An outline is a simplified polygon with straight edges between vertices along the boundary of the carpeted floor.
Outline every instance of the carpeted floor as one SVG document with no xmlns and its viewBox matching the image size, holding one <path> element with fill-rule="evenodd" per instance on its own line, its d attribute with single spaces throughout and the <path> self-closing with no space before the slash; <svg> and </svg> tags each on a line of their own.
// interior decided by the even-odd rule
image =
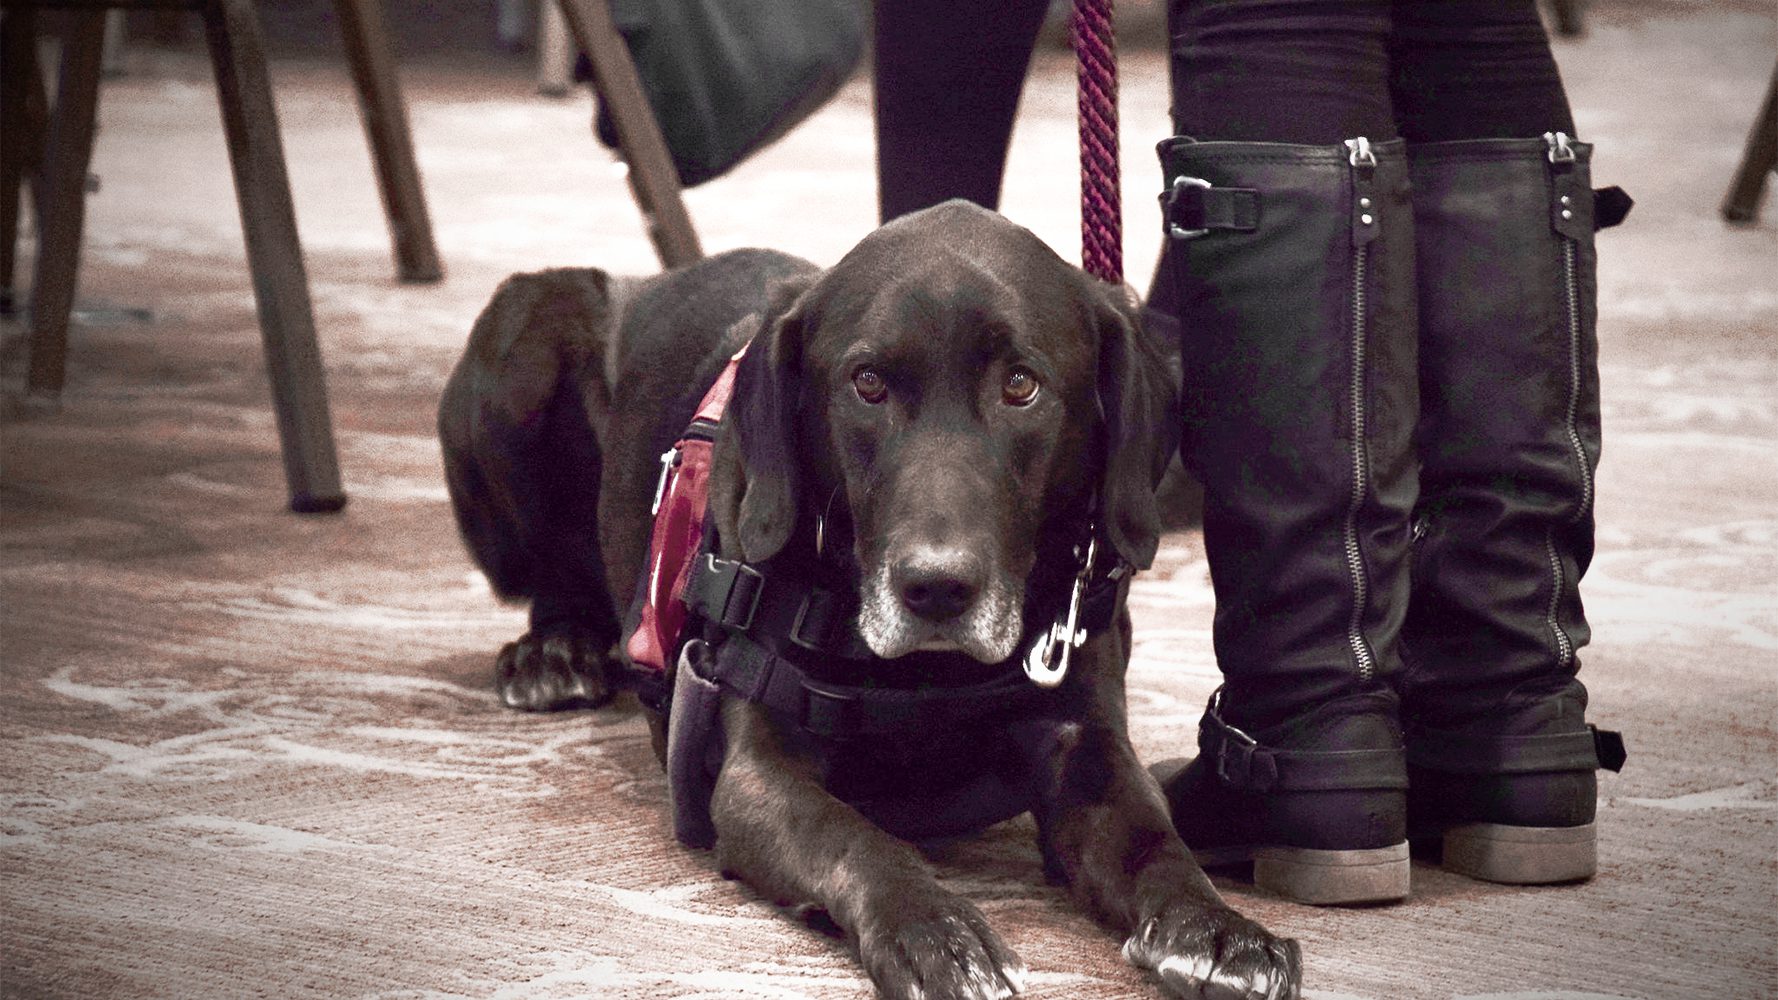
<svg viewBox="0 0 1778 1000">
<path fill-rule="evenodd" d="M 587 101 L 536 98 L 519 60 L 427 53 L 403 67 L 424 174 L 449 278 L 439 287 L 396 286 L 345 72 L 323 53 L 278 62 L 277 84 L 351 504 L 336 517 L 287 514 L 250 293 L 207 67 L 195 53 L 140 48 L 105 90 L 68 391 L 57 409 L 22 401 L 20 327 L 6 322 L 0 520 L 0 993 L 7 997 L 694 997 L 863 998 L 870 994 L 845 944 L 804 928 L 671 841 L 661 778 L 633 708 L 536 718 L 500 709 L 489 687 L 492 651 L 522 628 L 522 613 L 496 603 L 453 537 L 431 422 L 437 392 L 474 315 L 500 278 L 514 270 L 579 263 L 639 274 L 655 266 L 619 177 L 587 138 Z M 1584 589 L 1597 640 L 1583 654 L 1597 722 L 1626 731 L 1633 755 L 1624 774 L 1602 776 L 1599 877 L 1587 885 L 1524 890 L 1484 885 L 1417 864 L 1413 899 L 1396 907 L 1320 910 L 1286 904 L 1224 878 L 1232 902 L 1303 943 L 1314 1000 L 1425 998 L 1765 998 L 1778 992 L 1778 453 L 1778 206 L 1759 228 L 1728 230 L 1714 213 L 1772 66 L 1778 7 L 1769 2 L 1597 1 L 1589 37 L 1557 48 L 1585 137 L 1599 144 L 1596 180 L 1625 185 L 1640 201 L 1629 225 L 1600 239 L 1606 454 L 1599 482 L 1600 553 Z M 707 249 L 767 244 L 831 263 L 874 220 L 868 86 L 858 82 L 781 145 L 689 199 Z M 1115 942 L 1043 883 L 1027 820 L 933 850 L 945 881 L 975 899 L 1033 968 L 1029 995 L 1055 999 L 1154 997 L 1153 983 L 1123 966 Z M 1132 715 L 1138 748 L 1148 758 L 1188 751 L 1201 703 L 1215 684 L 1207 577 L 1197 536 L 1178 534 L 1137 586 Z M 1004 209 L 1074 255 L 1072 69 L 1065 53 L 1040 55 L 1013 156 Z M 1144 275 L 1156 246 L 1151 143 L 1165 132 L 1162 54 L 1144 46 L 1125 53 L 1125 164 L 1131 274 Z"/>
</svg>

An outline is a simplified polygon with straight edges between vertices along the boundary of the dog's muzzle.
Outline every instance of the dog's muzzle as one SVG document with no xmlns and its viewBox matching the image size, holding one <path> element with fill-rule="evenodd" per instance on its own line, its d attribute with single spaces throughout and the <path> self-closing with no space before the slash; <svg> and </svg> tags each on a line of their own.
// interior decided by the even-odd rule
<svg viewBox="0 0 1778 1000">
<path fill-rule="evenodd" d="M 1018 587 L 1002 581 L 967 557 L 936 557 L 926 554 L 885 564 L 864 581 L 858 624 L 860 634 L 874 655 L 889 660 L 918 651 L 956 650 L 984 663 L 999 663 L 1015 653 L 1022 632 L 1021 609 L 1023 596 Z"/>
</svg>

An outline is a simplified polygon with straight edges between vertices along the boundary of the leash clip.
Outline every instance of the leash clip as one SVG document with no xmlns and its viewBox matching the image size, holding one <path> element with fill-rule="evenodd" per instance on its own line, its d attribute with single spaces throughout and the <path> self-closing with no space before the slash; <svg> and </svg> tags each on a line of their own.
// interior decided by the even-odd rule
<svg viewBox="0 0 1778 1000">
<path fill-rule="evenodd" d="M 1055 688 L 1061 684 L 1070 666 L 1071 651 L 1085 644 L 1087 631 L 1079 626 L 1080 611 L 1097 556 L 1097 540 L 1095 531 L 1090 532 L 1084 561 L 1073 583 L 1068 607 L 1052 626 L 1050 630 L 1035 643 L 1025 659 L 1024 670 L 1029 679 L 1041 688 Z"/>
</svg>

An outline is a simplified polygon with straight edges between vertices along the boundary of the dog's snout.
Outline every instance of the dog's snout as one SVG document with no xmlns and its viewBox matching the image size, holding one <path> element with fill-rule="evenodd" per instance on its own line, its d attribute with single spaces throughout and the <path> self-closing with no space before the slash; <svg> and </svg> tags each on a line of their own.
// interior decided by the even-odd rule
<svg viewBox="0 0 1778 1000">
<path fill-rule="evenodd" d="M 958 617 L 971 607 L 984 588 L 986 572 L 979 559 L 958 551 L 945 552 L 927 550 L 898 560 L 892 571 L 892 583 L 904 607 L 915 616 L 933 622 L 945 622 Z"/>
</svg>

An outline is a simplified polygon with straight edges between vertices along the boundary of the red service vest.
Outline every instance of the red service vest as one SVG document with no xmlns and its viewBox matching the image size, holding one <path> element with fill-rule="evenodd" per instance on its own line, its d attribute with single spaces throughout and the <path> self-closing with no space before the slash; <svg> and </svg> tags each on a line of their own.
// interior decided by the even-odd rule
<svg viewBox="0 0 1778 1000">
<path fill-rule="evenodd" d="M 677 654 L 682 630 L 689 614 L 683 596 L 693 559 L 701 544 L 707 507 L 714 429 L 719 425 L 733 393 L 738 366 L 747 349 L 745 345 L 731 359 L 701 401 L 689 429 L 662 459 L 663 467 L 650 541 L 646 594 L 638 626 L 626 643 L 626 655 L 636 669 L 663 679 Z"/>
</svg>

